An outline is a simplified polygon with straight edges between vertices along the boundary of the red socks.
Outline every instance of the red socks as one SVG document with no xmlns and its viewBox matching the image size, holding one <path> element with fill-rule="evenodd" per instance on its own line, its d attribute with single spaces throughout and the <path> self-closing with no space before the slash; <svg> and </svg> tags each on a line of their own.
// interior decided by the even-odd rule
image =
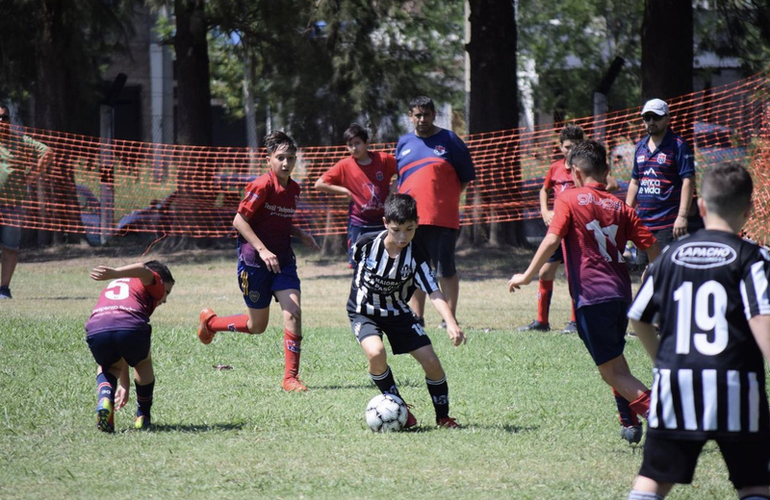
<svg viewBox="0 0 770 500">
<path fill-rule="evenodd" d="M 537 321 L 543 325 L 549 324 L 549 312 L 553 288 L 553 281 L 549 281 L 539 280 L 537 315 Z"/>
<path fill-rule="evenodd" d="M 635 400 L 629 403 L 630 408 L 637 414 L 647 419 L 649 411 L 651 400 L 650 395 L 652 391 L 648 390 Z"/>
<path fill-rule="evenodd" d="M 297 378 L 299 369 L 301 346 L 301 337 L 295 335 L 288 330 L 284 330 L 285 371 L 284 374 L 284 379 L 291 378 Z"/>
<path fill-rule="evenodd" d="M 208 322 L 207 327 L 211 332 L 234 331 L 246 333 L 250 333 L 247 326 L 249 317 L 245 314 L 229 316 L 219 317 L 221 316 L 213 316 Z"/>
</svg>

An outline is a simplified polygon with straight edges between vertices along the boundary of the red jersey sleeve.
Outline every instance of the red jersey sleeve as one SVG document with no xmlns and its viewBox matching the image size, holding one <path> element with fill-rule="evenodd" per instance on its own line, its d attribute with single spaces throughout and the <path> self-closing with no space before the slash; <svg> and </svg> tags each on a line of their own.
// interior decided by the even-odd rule
<svg viewBox="0 0 770 500">
<path fill-rule="evenodd" d="M 343 169 L 349 158 L 344 159 L 339 161 L 325 172 L 321 177 L 324 182 L 328 184 L 338 186 L 342 185 L 343 179 Z"/>
<path fill-rule="evenodd" d="M 565 238 L 569 230 L 571 218 L 571 214 L 570 205 L 566 202 L 565 197 L 558 197 L 554 203 L 554 215 L 547 232 L 556 234 L 562 238 Z"/>
<path fill-rule="evenodd" d="M 549 168 L 546 174 L 544 182 L 544 187 L 547 191 L 548 190 L 552 189 L 554 184 L 553 177 L 555 163 L 553 163 Z"/>
<path fill-rule="evenodd" d="M 655 237 L 641 221 L 636 214 L 634 210 L 628 207 L 628 215 L 631 225 L 628 237 L 635 245 L 638 249 L 643 250 L 648 248 L 657 241 Z"/>
<path fill-rule="evenodd" d="M 238 213 L 242 215 L 245 219 L 250 220 L 258 209 L 264 204 L 269 194 L 269 190 L 270 184 L 269 179 L 271 171 L 269 173 L 259 177 L 246 186 L 245 195 L 238 208 Z"/>
</svg>

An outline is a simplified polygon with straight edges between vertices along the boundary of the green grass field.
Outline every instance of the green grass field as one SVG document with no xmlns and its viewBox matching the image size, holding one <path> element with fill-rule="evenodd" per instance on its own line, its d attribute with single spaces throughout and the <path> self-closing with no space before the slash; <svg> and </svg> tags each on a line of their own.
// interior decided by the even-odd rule
<svg viewBox="0 0 770 500">
<path fill-rule="evenodd" d="M 178 498 L 191 499 L 360 499 L 407 498 L 432 499 L 624 499 L 641 462 L 641 450 L 621 441 L 612 394 L 599 377 L 578 336 L 557 333 L 522 334 L 514 329 L 535 317 L 536 283 L 510 296 L 505 283 L 512 273 L 525 267 L 531 251 L 462 251 L 458 262 L 462 278 L 459 318 L 469 342 L 458 349 L 451 346 L 444 331 L 432 326 L 428 331 L 447 371 L 453 416 L 466 427 L 455 431 L 434 428 L 433 411 L 420 367 L 409 355 L 389 358 L 403 395 L 412 405 L 421 425 L 413 432 L 374 434 L 367 429 L 363 415 L 367 401 L 378 392 L 367 376 L 365 358 L 349 329 L 344 308 L 351 274 L 344 263 L 304 254 L 298 258 L 302 285 L 304 335 L 301 376 L 312 390 L 303 394 L 285 394 L 280 388 L 283 364 L 281 315 L 275 305 L 269 328 L 262 336 L 222 333 L 207 347 L 196 339 L 198 311 L 208 305 L 221 314 L 239 313 L 245 309 L 236 284 L 234 250 L 192 251 L 143 257 L 114 250 L 71 246 L 34 257 L 24 253 L 12 285 L 14 300 L 0 302 L 0 499 Z M 148 433 L 132 430 L 135 395 L 116 417 L 116 433 L 108 436 L 95 430 L 95 366 L 85 342 L 83 326 L 104 283 L 91 282 L 87 272 L 98 263 L 116 266 L 151 258 L 167 261 L 178 283 L 166 303 L 153 314 L 153 354 L 157 382 L 153 409 L 154 429 Z M 693 486 L 675 487 L 669 499 L 734 499 L 718 449 L 710 444 L 702 455 Z M 628 339 L 627 356 L 633 371 L 648 384 L 652 366 L 636 339 Z M 566 287 L 562 274 L 555 288 L 551 325 L 560 327 L 570 318 Z M 428 326 L 437 325 L 440 319 L 433 308 L 427 314 Z M 217 371 L 216 364 L 232 364 L 233 370 Z"/>
</svg>

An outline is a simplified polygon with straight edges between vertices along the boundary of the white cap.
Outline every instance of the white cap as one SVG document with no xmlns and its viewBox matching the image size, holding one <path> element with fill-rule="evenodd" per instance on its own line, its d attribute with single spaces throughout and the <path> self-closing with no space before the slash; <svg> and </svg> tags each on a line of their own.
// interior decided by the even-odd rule
<svg viewBox="0 0 770 500">
<path fill-rule="evenodd" d="M 649 112 L 653 113 L 659 116 L 664 116 L 669 114 L 669 108 L 666 102 L 660 99 L 652 99 L 646 102 L 641 112 L 641 116 Z"/>
</svg>

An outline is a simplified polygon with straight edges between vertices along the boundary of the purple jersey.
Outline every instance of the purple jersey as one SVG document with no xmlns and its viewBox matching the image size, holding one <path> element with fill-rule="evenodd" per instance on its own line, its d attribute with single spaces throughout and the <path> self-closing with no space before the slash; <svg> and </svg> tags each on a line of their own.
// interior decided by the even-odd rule
<svg viewBox="0 0 770 500">
<path fill-rule="evenodd" d="M 656 149 L 651 152 L 648 146 L 649 136 L 636 145 L 632 178 L 639 181 L 637 197 L 638 204 L 636 208 L 637 214 L 647 228 L 653 231 L 672 227 L 677 217 L 681 198 L 682 180 L 695 175 L 693 156 L 687 143 L 669 129 Z"/>
<path fill-rule="evenodd" d="M 157 301 L 165 295 L 165 286 L 160 276 L 153 272 L 155 280 L 153 284 L 145 287 L 139 278 L 121 278 L 111 281 L 101 293 L 97 303 L 85 325 L 86 335 L 91 336 L 105 331 L 128 330 L 142 330 L 151 331 L 150 317 L 157 305 Z"/>
</svg>

